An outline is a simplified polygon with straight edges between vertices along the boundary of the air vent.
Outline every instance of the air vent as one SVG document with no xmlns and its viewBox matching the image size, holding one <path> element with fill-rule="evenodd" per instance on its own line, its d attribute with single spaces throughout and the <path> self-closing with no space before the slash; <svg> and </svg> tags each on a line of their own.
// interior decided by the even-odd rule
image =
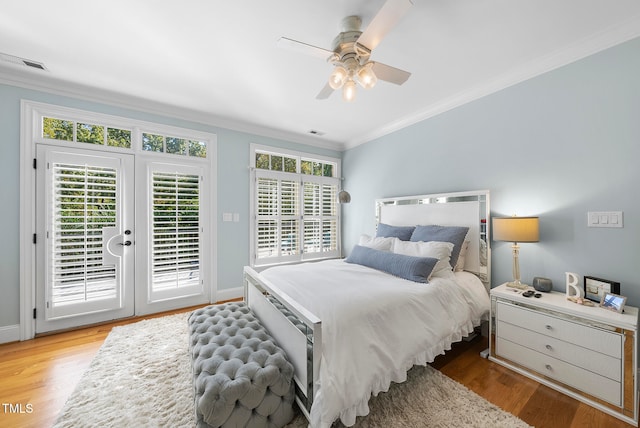
<svg viewBox="0 0 640 428">
<path fill-rule="evenodd" d="M 318 136 L 322 136 L 325 135 L 325 132 L 314 130 L 309 130 L 308 133 L 314 135 Z"/>
<path fill-rule="evenodd" d="M 42 70 L 46 70 L 43 64 L 42 63 L 32 62 L 34 61 L 23 60 L 23 63 L 27 66 L 40 69 Z"/>
<path fill-rule="evenodd" d="M 15 56 L 2 53 L 0 53 L 0 61 L 7 62 L 19 65 L 33 68 L 46 71 L 47 70 L 43 63 L 36 61 L 30 60 Z"/>
</svg>

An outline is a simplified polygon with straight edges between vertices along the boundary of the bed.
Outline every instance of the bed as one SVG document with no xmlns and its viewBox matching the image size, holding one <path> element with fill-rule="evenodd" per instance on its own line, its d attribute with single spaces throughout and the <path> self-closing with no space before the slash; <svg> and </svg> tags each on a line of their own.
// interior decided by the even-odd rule
<svg viewBox="0 0 640 428">
<path fill-rule="evenodd" d="M 387 390 L 392 382 L 405 382 L 407 370 L 417 364 L 424 365 L 449 349 L 453 343 L 472 333 L 489 312 L 490 254 L 486 220 L 489 214 L 489 191 L 474 191 L 381 199 L 376 201 L 376 236 L 362 236 L 347 258 L 268 268 L 259 273 L 249 267 L 245 267 L 245 300 L 285 352 L 295 369 L 296 401 L 313 427 L 326 427 L 339 419 L 347 426 L 354 425 L 356 417 L 369 414 L 368 400 L 371 396 Z M 445 242 L 452 230 L 457 236 Z"/>
</svg>

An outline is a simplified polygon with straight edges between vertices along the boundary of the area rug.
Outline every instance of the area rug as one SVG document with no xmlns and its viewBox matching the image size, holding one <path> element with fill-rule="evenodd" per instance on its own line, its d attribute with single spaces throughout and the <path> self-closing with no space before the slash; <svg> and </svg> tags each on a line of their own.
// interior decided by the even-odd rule
<svg viewBox="0 0 640 428">
<path fill-rule="evenodd" d="M 114 328 L 107 338 L 65 405 L 55 424 L 54 428 L 117 427 L 195 427 L 194 397 L 190 361 L 188 350 L 187 314 L 178 314 L 139 322 Z M 392 385 L 387 393 L 382 393 L 370 400 L 370 414 L 357 420 L 357 427 L 452 427 L 505 428 L 528 427 L 523 421 L 491 404 L 462 385 L 452 380 L 429 366 L 417 366 L 410 370 L 406 382 Z M 307 420 L 299 412 L 287 428 L 307 428 Z"/>
</svg>

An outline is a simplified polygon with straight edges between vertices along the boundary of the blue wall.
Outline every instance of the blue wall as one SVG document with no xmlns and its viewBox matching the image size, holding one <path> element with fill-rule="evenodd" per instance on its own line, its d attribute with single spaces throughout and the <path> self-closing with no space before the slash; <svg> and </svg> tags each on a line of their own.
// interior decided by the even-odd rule
<svg viewBox="0 0 640 428">
<path fill-rule="evenodd" d="M 19 219 L 20 199 L 19 190 L 20 168 L 20 100 L 24 99 L 175 126 L 193 129 L 217 134 L 217 218 L 211 221 L 217 221 L 218 243 L 214 249 L 218 267 L 217 282 L 218 291 L 242 286 L 242 268 L 249 263 L 249 145 L 253 143 L 336 157 L 340 158 L 341 152 L 322 149 L 230 130 L 193 122 L 146 113 L 0 84 L 0 183 L 0 198 L 2 205 L 0 212 L 0 223 L 4 227 L 0 249 L 0 322 L 0 327 L 19 324 L 19 299 L 20 295 L 19 274 Z M 239 213 L 240 222 L 222 222 L 222 212 Z"/>
<path fill-rule="evenodd" d="M 492 215 L 536 215 L 540 217 L 540 243 L 521 244 L 520 259 L 522 278 L 530 283 L 534 276 L 550 277 L 556 290 L 565 291 L 565 271 L 620 281 L 622 294 L 628 296 L 628 305 L 640 305 L 640 278 L 635 264 L 640 262 L 640 200 L 637 196 L 640 179 L 640 39 L 636 39 L 485 97 L 345 152 L 343 156 L 343 169 L 347 176 L 343 187 L 352 194 L 352 203 L 343 207 L 344 247 L 347 251 L 353 247 L 361 233 L 374 234 L 374 199 L 384 197 L 482 189 L 490 189 Z M 510 242 L 492 242 L 492 282 L 495 286 L 512 279 Z M 624 211 L 624 229 L 587 228 L 587 211 Z"/>
</svg>

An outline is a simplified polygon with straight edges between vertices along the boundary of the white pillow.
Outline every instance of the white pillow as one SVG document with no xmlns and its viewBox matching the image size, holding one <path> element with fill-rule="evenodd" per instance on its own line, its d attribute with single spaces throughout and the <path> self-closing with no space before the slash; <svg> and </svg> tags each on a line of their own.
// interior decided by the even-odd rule
<svg viewBox="0 0 640 428">
<path fill-rule="evenodd" d="M 391 251 L 394 241 L 398 239 L 394 237 L 372 237 L 368 235 L 364 234 L 360 236 L 358 245 L 367 247 L 383 251 Z"/>
<path fill-rule="evenodd" d="M 466 257 L 466 253 L 467 253 L 470 242 L 471 241 L 465 240 L 462 245 L 461 248 L 458 258 L 458 260 L 454 269 L 455 272 L 459 272 L 464 270 L 464 268 Z"/>
<path fill-rule="evenodd" d="M 393 242 L 392 252 L 400 254 L 418 257 L 428 257 L 437 258 L 438 261 L 431 273 L 430 277 L 442 271 L 451 271 L 450 261 L 451 253 L 454 247 L 454 243 L 435 241 L 424 242 L 420 241 L 403 241 L 398 239 Z"/>
</svg>

